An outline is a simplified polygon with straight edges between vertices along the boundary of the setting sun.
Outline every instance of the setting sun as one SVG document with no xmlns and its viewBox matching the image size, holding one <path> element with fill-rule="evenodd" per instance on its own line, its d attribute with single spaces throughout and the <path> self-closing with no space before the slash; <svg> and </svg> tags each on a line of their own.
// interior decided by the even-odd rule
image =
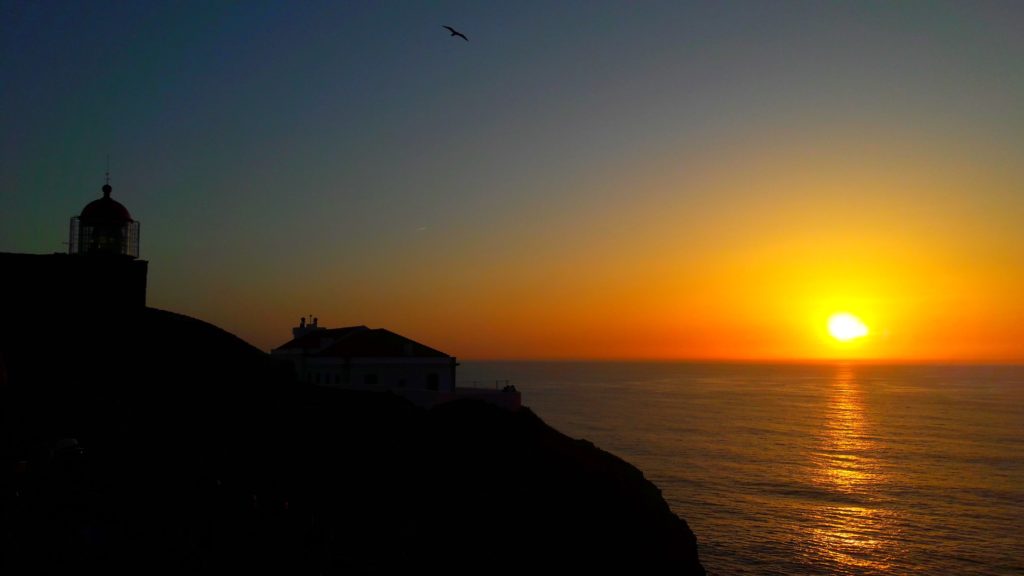
<svg viewBox="0 0 1024 576">
<path fill-rule="evenodd" d="M 828 331 L 835 339 L 844 342 L 863 337 L 867 335 L 869 331 L 867 326 L 858 318 L 850 313 L 841 313 L 833 314 L 828 321 Z"/>
</svg>

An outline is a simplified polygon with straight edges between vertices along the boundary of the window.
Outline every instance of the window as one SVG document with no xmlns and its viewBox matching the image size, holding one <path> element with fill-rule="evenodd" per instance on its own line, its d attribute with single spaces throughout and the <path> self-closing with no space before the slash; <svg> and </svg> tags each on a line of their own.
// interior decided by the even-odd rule
<svg viewBox="0 0 1024 576">
<path fill-rule="evenodd" d="M 430 390 L 437 391 L 439 388 L 439 377 L 437 373 L 429 373 L 427 376 L 427 389 Z"/>
</svg>

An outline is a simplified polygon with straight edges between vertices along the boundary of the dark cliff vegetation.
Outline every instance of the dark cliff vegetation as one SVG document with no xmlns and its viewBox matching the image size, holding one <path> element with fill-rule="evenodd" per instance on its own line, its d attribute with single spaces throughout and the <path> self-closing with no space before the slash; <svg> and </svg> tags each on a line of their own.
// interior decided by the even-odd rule
<svg viewBox="0 0 1024 576">
<path fill-rule="evenodd" d="M 150 309 L 116 316 L 37 319 L 17 318 L 0 328 L 2 455 L 0 534 L 4 567 L 22 572 L 236 572 L 253 569 L 287 573 L 393 573 L 427 569 L 461 573 L 521 572 L 549 569 L 702 574 L 693 534 L 636 468 L 584 441 L 572 440 L 549 427 L 527 409 L 512 413 L 467 399 L 423 412 L 395 396 L 312 388 L 294 382 L 288 370 L 239 339 L 208 324 L 176 314 Z"/>
</svg>

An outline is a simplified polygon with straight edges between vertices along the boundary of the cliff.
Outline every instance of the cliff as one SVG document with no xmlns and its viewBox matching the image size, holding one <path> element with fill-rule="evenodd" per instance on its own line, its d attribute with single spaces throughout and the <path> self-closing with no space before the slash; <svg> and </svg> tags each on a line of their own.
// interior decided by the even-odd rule
<svg viewBox="0 0 1024 576">
<path fill-rule="evenodd" d="M 149 309 L 112 318 L 80 317 L 4 325 L 0 332 L 0 365 L 3 466 L 0 525 L 5 567 L 34 572 L 96 569 L 108 572 L 216 572 L 254 569 L 293 573 L 393 573 L 420 570 L 471 573 L 520 572 L 528 570 L 609 570 L 701 574 L 694 535 L 636 468 L 584 441 L 574 440 L 549 427 L 526 408 L 513 414 L 475 401 L 459 401 L 425 412 L 394 396 L 305 387 L 293 381 L 288 370 L 239 339 L 208 324 L 168 312 Z"/>
</svg>

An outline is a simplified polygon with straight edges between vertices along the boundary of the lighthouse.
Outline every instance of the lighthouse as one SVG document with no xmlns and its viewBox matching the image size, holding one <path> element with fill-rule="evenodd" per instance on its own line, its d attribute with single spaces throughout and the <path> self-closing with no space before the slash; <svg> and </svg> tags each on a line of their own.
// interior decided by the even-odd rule
<svg viewBox="0 0 1024 576">
<path fill-rule="evenodd" d="M 112 191 L 108 176 L 106 184 L 102 187 L 103 197 L 88 202 L 79 215 L 71 218 L 68 253 L 34 254 L 0 252 L 0 317 L 3 324 L 12 329 L 41 323 L 52 325 L 86 319 L 93 323 L 93 328 L 109 325 L 124 315 L 145 309 L 148 262 L 139 258 L 139 223 L 134 220 L 126 207 L 111 197 Z M 5 331 L 0 325 L 0 336 Z"/>
<path fill-rule="evenodd" d="M 111 198 L 112 189 L 108 174 L 106 183 L 102 188 L 103 196 L 90 202 L 84 207 L 79 216 L 72 217 L 70 222 L 69 245 L 69 253 L 74 255 L 91 256 L 99 255 L 128 257 L 133 259 L 139 257 L 139 223 L 133 219 L 125 206 Z"/>
</svg>

